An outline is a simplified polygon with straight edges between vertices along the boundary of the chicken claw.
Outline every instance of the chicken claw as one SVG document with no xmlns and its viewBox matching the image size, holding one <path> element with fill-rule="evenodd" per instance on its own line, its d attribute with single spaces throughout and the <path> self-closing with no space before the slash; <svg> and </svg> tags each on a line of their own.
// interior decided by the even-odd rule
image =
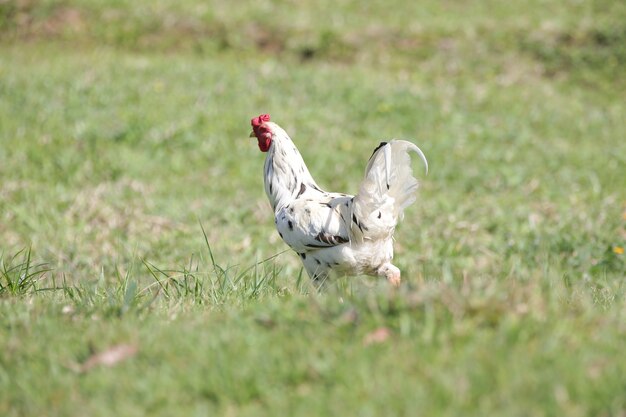
<svg viewBox="0 0 626 417">
<path fill-rule="evenodd" d="M 380 277 L 385 277 L 392 286 L 397 287 L 401 284 L 401 271 L 395 266 L 389 263 L 385 263 L 379 268 L 377 272 Z"/>
</svg>

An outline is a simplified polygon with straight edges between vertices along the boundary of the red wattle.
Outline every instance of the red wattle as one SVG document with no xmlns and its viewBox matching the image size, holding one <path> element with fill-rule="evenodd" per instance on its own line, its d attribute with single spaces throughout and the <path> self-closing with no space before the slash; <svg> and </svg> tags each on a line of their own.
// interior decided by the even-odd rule
<svg viewBox="0 0 626 417">
<path fill-rule="evenodd" d="M 258 144 L 259 148 L 262 152 L 267 152 L 269 149 L 271 144 L 272 136 L 268 131 L 267 127 L 262 127 L 263 123 L 271 121 L 269 114 L 261 114 L 261 115 L 251 120 L 251 123 L 254 133 L 258 140 Z"/>
<path fill-rule="evenodd" d="M 259 149 L 263 152 L 267 152 L 269 149 L 271 145 L 271 137 L 260 137 L 262 138 L 258 138 L 258 143 Z"/>
</svg>

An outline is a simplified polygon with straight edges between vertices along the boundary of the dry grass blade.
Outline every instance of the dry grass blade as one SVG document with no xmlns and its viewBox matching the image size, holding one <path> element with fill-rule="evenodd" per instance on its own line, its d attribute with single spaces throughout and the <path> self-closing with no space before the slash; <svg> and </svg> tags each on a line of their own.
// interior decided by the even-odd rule
<svg viewBox="0 0 626 417">
<path fill-rule="evenodd" d="M 365 335 L 362 343 L 366 346 L 373 344 L 379 344 L 385 342 L 391 335 L 391 330 L 386 327 L 381 327 Z"/>
<path fill-rule="evenodd" d="M 112 367 L 123 361 L 135 356 L 138 351 L 138 346 L 135 344 L 118 344 L 120 345 L 115 345 L 101 352 L 93 354 L 83 364 L 79 365 L 77 370 L 82 373 L 86 372 L 98 366 Z"/>
</svg>

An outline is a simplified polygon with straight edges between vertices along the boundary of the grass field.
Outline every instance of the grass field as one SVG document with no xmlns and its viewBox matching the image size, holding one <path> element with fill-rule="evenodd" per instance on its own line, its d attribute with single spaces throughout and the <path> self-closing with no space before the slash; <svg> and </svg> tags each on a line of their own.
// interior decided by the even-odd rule
<svg viewBox="0 0 626 417">
<path fill-rule="evenodd" d="M 137 416 L 141 415 L 314 416 L 626 416 L 626 50 L 626 2 L 609 0 L 501 2 L 495 1 L 248 1 L 234 2 L 95 0 L 0 0 L 0 416 Z M 250 118 L 266 111 L 293 136 L 318 183 L 331 190 L 355 193 L 370 152 L 382 140 L 396 137 L 414 140 L 427 154 L 431 170 L 396 233 L 396 264 L 403 270 L 403 285 L 396 291 L 380 280 L 364 277 L 337 280 L 319 294 L 311 287 L 298 259 L 279 239 L 262 185 L 263 156 L 248 135 Z"/>
</svg>

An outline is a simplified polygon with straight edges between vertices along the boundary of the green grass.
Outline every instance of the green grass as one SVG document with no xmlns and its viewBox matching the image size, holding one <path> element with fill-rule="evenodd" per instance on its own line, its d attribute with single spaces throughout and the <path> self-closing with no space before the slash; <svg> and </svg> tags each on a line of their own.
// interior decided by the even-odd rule
<svg viewBox="0 0 626 417">
<path fill-rule="evenodd" d="M 620 1 L 442 2 L 263 2 L 127 1 L 0 1 L 0 416 L 159 415 L 390 415 L 623 416 L 626 411 L 626 361 L 622 352 L 626 335 L 626 253 L 626 141 L 626 6 Z M 371 150 L 384 138 L 413 139 L 427 154 L 431 170 L 396 233 L 396 264 L 402 269 L 404 284 L 398 291 L 371 277 L 338 280 L 319 293 L 312 288 L 296 256 L 279 240 L 262 186 L 263 156 L 248 135 L 250 118 L 266 111 L 293 136 L 318 183 L 331 190 L 355 192 Z M 134 349 L 112 366 L 98 365 L 99 356 L 123 344 Z M 384 341 L 369 343 L 377 328 Z"/>
</svg>

